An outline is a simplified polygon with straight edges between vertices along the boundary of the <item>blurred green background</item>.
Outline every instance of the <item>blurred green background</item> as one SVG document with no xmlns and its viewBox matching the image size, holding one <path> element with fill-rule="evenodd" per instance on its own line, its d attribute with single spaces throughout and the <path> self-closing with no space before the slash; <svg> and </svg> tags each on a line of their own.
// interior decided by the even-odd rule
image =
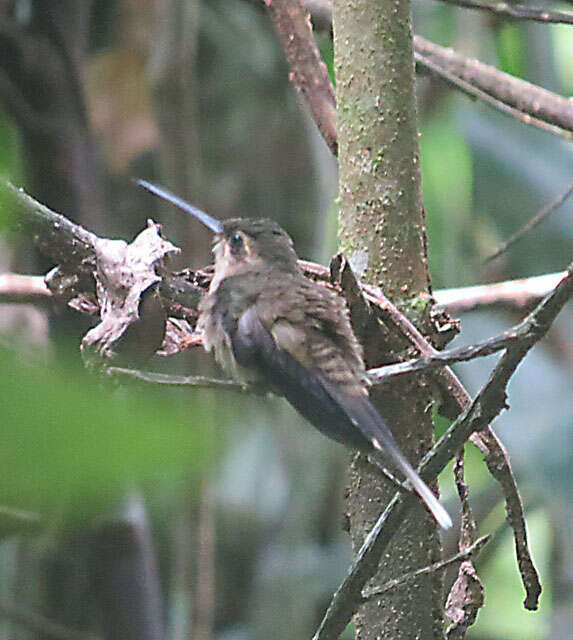
<svg viewBox="0 0 573 640">
<path fill-rule="evenodd" d="M 120 637 L 163 637 L 227 640 L 309 638 L 350 562 L 351 552 L 342 524 L 345 468 L 351 454 L 314 432 L 281 400 L 215 392 L 125 387 L 86 374 L 79 359 L 79 342 L 89 322 L 66 310 L 0 303 L 0 603 L 37 612 L 72 629 L 101 634 L 115 628 Z M 3 83 L 0 89 L 0 172 L 42 202 L 104 236 L 132 239 L 150 217 L 163 223 L 165 236 L 185 250 L 174 266 L 200 267 L 209 262 L 209 235 L 134 187 L 129 177 L 142 177 L 161 183 L 220 218 L 231 216 L 274 217 L 290 232 L 301 257 L 326 263 L 336 248 L 336 165 L 290 83 L 284 57 L 263 7 L 248 1 L 203 0 L 150 3 L 139 0 L 107 0 L 90 3 L 0 2 Z M 483 259 L 539 209 L 565 191 L 573 177 L 571 143 L 522 124 L 452 91 L 428 76 L 418 79 L 420 142 L 433 288 L 471 285 L 562 270 L 571 257 L 573 198 L 496 261 L 486 264 Z M 544 587 L 539 612 L 526 612 L 501 496 L 473 447 L 467 447 L 471 499 L 482 533 L 494 531 L 494 538 L 476 563 L 486 587 L 486 603 L 468 637 L 536 640 L 569 638 L 573 619 L 573 547 L 568 534 L 573 523 L 573 481 L 572 310 L 570 305 L 520 368 L 509 388 L 510 409 L 494 425 L 509 450 L 526 508 L 531 545 Z M 573 92 L 571 27 L 507 21 L 425 0 L 413 4 L 415 32 L 565 96 Z M 29 235 L 0 235 L 0 271 L 42 274 L 54 265 L 35 251 Z M 525 312 L 500 308 L 464 314 L 457 346 L 497 334 L 518 321 Z M 156 357 L 148 367 L 177 373 L 214 372 L 209 358 L 192 353 L 170 359 Z M 472 393 L 484 382 L 495 358 L 486 358 L 457 369 Z M 41 637 L 20 623 L 0 606 L 0 636 L 16 640 Z M 333 68 L 330 31 L 317 23 L 317 37 L 328 67 Z M 441 476 L 442 494 L 452 513 L 458 510 L 449 470 Z M 454 534 L 444 540 L 447 554 L 456 552 Z"/>
</svg>

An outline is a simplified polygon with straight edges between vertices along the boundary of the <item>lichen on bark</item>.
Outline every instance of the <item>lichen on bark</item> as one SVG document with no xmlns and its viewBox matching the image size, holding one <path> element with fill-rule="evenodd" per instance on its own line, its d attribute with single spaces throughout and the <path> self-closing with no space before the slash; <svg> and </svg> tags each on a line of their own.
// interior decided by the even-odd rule
<svg viewBox="0 0 573 640">
<path fill-rule="evenodd" d="M 409 302 L 427 294 L 429 283 L 427 264 L 424 215 L 422 201 L 414 85 L 414 66 L 409 2 L 401 0 L 380 3 L 373 0 L 334 0 L 333 7 L 339 138 L 339 244 L 359 277 L 366 282 L 382 286 L 386 294 L 410 316 L 425 315 L 427 310 Z M 440 578 L 430 575 L 382 597 L 367 601 L 355 616 L 356 634 L 361 639 L 442 638 L 442 592 Z M 417 462 L 432 443 L 431 392 L 417 380 L 398 383 L 389 390 L 377 390 L 372 398 L 378 409 L 388 420 L 400 445 L 412 462 Z M 421 506 L 409 514 L 400 533 L 389 548 L 373 581 L 377 584 L 440 559 L 440 547 L 435 524 Z M 353 545 L 357 550 L 394 491 L 363 458 L 357 457 L 351 466 L 348 492 L 347 511 Z"/>
</svg>

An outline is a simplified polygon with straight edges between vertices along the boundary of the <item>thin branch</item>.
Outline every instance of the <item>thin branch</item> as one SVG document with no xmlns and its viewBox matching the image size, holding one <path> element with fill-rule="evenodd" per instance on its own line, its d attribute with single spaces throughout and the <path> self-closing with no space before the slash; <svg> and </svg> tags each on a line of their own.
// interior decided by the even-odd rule
<svg viewBox="0 0 573 640">
<path fill-rule="evenodd" d="M 471 434 L 470 441 L 479 448 L 492 475 L 500 484 L 505 496 L 509 524 L 513 532 L 522 581 L 526 590 L 526 606 L 537 601 L 541 587 L 528 549 L 523 508 L 520 496 L 506 451 L 489 426 L 483 428 L 483 435 Z M 404 335 L 427 357 L 437 356 L 439 352 L 431 345 L 399 310 L 379 291 L 381 306 L 386 310 L 392 321 L 404 331 Z M 449 366 L 439 370 L 437 377 L 447 397 L 453 397 L 459 410 L 467 409 L 472 399 Z M 518 348 L 517 343 L 528 344 L 536 327 L 526 322 L 527 318 L 509 332 L 516 334 L 514 348 Z M 569 269 L 557 285 L 554 291 L 571 275 Z M 509 347 L 514 338 L 507 343 Z"/>
<path fill-rule="evenodd" d="M 480 357 L 485 357 L 507 348 L 512 344 L 524 340 L 529 339 L 530 335 L 523 335 L 520 330 L 521 325 L 517 325 L 499 335 L 471 345 L 445 351 L 439 351 L 417 358 L 368 370 L 367 374 L 373 384 L 378 384 L 392 377 L 450 365 L 454 363 L 468 361 Z M 106 370 L 109 375 L 127 377 L 148 383 L 173 386 L 216 387 L 233 391 L 252 392 L 252 385 L 238 383 L 233 381 L 197 376 L 177 376 L 116 367 L 111 367 Z M 201 335 L 195 335 L 193 344 L 202 344 Z"/>
<path fill-rule="evenodd" d="M 460 76 L 428 57 L 415 50 L 415 61 L 423 68 L 438 76 L 449 85 L 460 90 L 471 97 L 479 99 L 493 107 L 519 120 L 525 124 L 531 124 L 541 129 L 564 137 L 568 139 L 572 137 L 571 132 L 561 127 L 547 122 L 511 105 L 476 85 L 482 77 L 475 77 L 470 81 Z M 496 69 L 496 73 L 502 73 Z"/>
<path fill-rule="evenodd" d="M 458 314 L 481 308 L 486 308 L 497 305 L 510 305 L 514 307 L 524 307 L 538 301 L 556 287 L 559 282 L 566 276 L 568 272 L 560 272 L 501 282 L 466 287 L 437 290 L 433 294 L 437 304 L 451 314 Z"/>
<path fill-rule="evenodd" d="M 416 62 L 422 67 L 444 79 L 450 85 L 476 98 L 483 100 L 495 108 L 509 114 L 523 122 L 540 128 L 569 139 L 573 136 L 573 99 L 564 97 L 503 72 L 492 66 L 467 58 L 451 49 L 439 46 L 415 34 L 414 39 L 414 53 Z M 490 3 L 478 1 L 466 0 L 473 5 L 479 2 L 485 5 Z M 559 15 L 554 12 L 540 12 L 549 15 Z M 571 16 L 562 13 L 570 20 Z M 320 15 L 325 13 L 323 7 Z M 510 5 L 504 5 L 511 9 Z"/>
<path fill-rule="evenodd" d="M 477 573 L 472 560 L 468 558 L 462 562 L 459 568 L 457 577 L 450 589 L 446 602 L 445 611 L 446 615 L 452 622 L 446 631 L 446 639 L 451 640 L 457 638 L 464 639 L 467 629 L 474 624 L 478 613 L 484 602 L 484 592 L 483 585 Z M 461 553 L 474 545 L 477 528 L 468 498 L 468 489 L 465 479 L 464 447 L 458 454 L 454 463 L 454 475 L 456 487 L 462 508 L 461 513 L 460 535 L 458 546 Z"/>
<path fill-rule="evenodd" d="M 401 332 L 401 333 L 412 345 L 416 347 L 423 356 L 434 356 L 439 353 L 410 321 L 397 308 L 382 292 L 379 287 L 363 286 L 365 297 L 370 301 L 375 303 L 381 311 L 385 320 Z M 467 406 L 471 400 L 470 396 L 452 370 L 448 366 L 437 370 L 437 380 L 441 383 L 445 397 L 454 397 L 458 408 L 458 412 Z"/>
<path fill-rule="evenodd" d="M 509 347 L 511 344 L 529 338 L 518 331 L 520 324 L 499 335 L 471 345 L 443 351 L 438 351 L 415 359 L 368 370 L 368 376 L 375 385 L 393 376 L 407 374 L 422 370 L 445 366 L 458 362 L 464 362 L 480 357 L 485 357 Z"/>
<path fill-rule="evenodd" d="M 573 193 L 573 182 L 565 192 L 561 194 L 554 200 L 539 211 L 522 226 L 518 231 L 513 234 L 505 241 L 490 255 L 484 260 L 484 264 L 490 262 L 506 251 L 511 246 L 520 239 L 528 232 L 537 226 L 563 204 Z"/>
<path fill-rule="evenodd" d="M 513 531 L 516 556 L 520 573 L 526 592 L 524 607 L 529 610 L 536 610 L 541 588 L 538 575 L 529 551 L 527 533 L 523 511 L 523 505 L 519 493 L 513 490 L 515 482 L 511 469 L 503 463 L 507 458 L 507 451 L 492 429 L 472 434 L 471 441 L 482 451 L 488 470 L 501 486 L 506 499 L 506 505 L 507 519 Z"/>
<path fill-rule="evenodd" d="M 229 380 L 225 380 L 200 376 L 178 376 L 118 367 L 109 367 L 104 370 L 110 376 L 129 379 L 149 384 L 179 387 L 214 388 L 243 393 L 252 393 L 256 391 L 256 387 L 249 385 Z"/>
<path fill-rule="evenodd" d="M 520 308 L 535 303 L 552 291 L 567 274 L 566 270 L 554 273 L 481 285 L 435 290 L 432 295 L 438 306 L 453 315 L 473 310 L 479 308 L 485 308 L 500 304 L 509 305 Z M 330 272 L 329 268 L 317 263 L 299 260 L 299 265 L 306 275 L 316 280 L 325 282 L 329 280 Z M 364 284 L 358 281 L 362 291 L 368 301 L 376 306 L 387 305 L 388 301 L 379 287 Z M 397 309 L 396 315 L 402 315 Z M 423 336 L 422 341 L 426 342 Z"/>
<path fill-rule="evenodd" d="M 300 0 L 263 0 L 269 8 L 274 27 L 281 41 L 290 69 L 289 79 L 298 91 L 305 97 L 311 114 L 328 146 L 335 156 L 337 152 L 336 104 L 334 94 L 334 88 L 314 39 L 309 14 L 303 10 Z"/>
<path fill-rule="evenodd" d="M 518 20 L 524 20 L 535 21 L 544 23 L 573 24 L 573 15 L 562 12 L 543 9 L 532 8 L 524 5 L 513 5 L 502 2 L 498 3 L 494 2 L 486 2 L 482 0 L 440 0 L 445 3 L 465 8 L 482 10 L 498 16 L 506 17 Z"/>
<path fill-rule="evenodd" d="M 567 272 L 558 272 L 544 275 L 481 285 L 437 290 L 432 294 L 438 306 L 453 315 L 498 305 L 520 308 L 530 305 L 538 301 L 555 287 Z M 209 277 L 202 273 L 202 284 L 193 283 L 190 279 L 193 275 L 174 275 L 165 275 L 161 285 L 162 296 L 174 317 L 186 316 L 191 311 L 196 310 L 199 301 L 209 282 Z M 18 303 L 39 302 L 52 296 L 52 291 L 43 284 L 45 277 L 9 273 L 0 275 L 0 302 L 13 302 Z M 327 281 L 328 269 L 322 265 L 301 260 L 299 263 L 307 276 L 320 281 Z M 377 292 L 371 288 L 369 300 L 377 306 Z"/>
<path fill-rule="evenodd" d="M 92 276 L 95 266 L 95 248 L 98 236 L 46 207 L 4 179 L 0 184 L 0 201 L 16 227 L 26 224 L 35 232 L 34 236 L 41 249 L 57 263 L 63 264 Z M 433 295 L 438 305 L 453 314 L 497 304 L 510 304 L 516 306 L 523 306 L 536 301 L 551 291 L 567 273 L 560 272 L 535 277 L 490 284 L 434 291 Z M 207 270 L 193 274 L 165 275 L 161 287 L 164 301 L 172 307 L 180 306 L 193 310 L 201 296 L 201 291 L 209 287 L 211 273 Z M 306 275 L 314 279 L 325 282 L 329 281 L 329 268 L 319 264 L 300 260 L 299 265 Z M 369 301 L 377 306 L 388 303 L 380 289 L 359 283 Z M 0 302 L 2 296 L 18 296 L 18 291 L 11 291 L 4 280 L 4 287 L 0 292 Z M 21 283 L 32 276 L 16 275 Z M 35 283 L 25 283 L 23 287 L 37 287 Z M 422 336 L 418 346 L 427 341 Z"/>
<path fill-rule="evenodd" d="M 388 581 L 384 584 L 376 587 L 363 589 L 362 595 L 364 600 L 379 596 L 387 592 L 400 587 L 422 575 L 429 574 L 444 570 L 456 563 L 465 561 L 478 554 L 489 541 L 491 537 L 491 533 L 480 538 L 467 548 L 446 559 L 421 568 Z"/>
<path fill-rule="evenodd" d="M 462 507 L 461 512 L 461 530 L 459 542 L 459 550 L 463 551 L 470 547 L 474 544 L 476 539 L 477 527 L 469 501 L 469 493 L 465 478 L 465 469 L 464 448 L 462 448 L 458 454 L 454 462 L 454 476 L 456 488 Z"/>
<path fill-rule="evenodd" d="M 518 79 L 491 66 L 476 60 L 469 59 L 448 48 L 439 46 L 419 36 L 414 36 L 415 59 L 420 64 L 471 95 L 477 97 L 525 122 L 551 131 L 567 138 L 573 137 L 573 99 L 560 96 L 523 80 Z"/>
<path fill-rule="evenodd" d="M 568 270 L 568 274 L 551 294 L 545 298 L 522 323 L 532 328 L 530 339 L 507 349 L 487 381 L 471 404 L 449 428 L 439 441 L 424 458 L 419 467 L 419 472 L 426 481 L 431 481 L 456 454 L 473 432 L 485 428 L 505 407 L 505 390 L 509 380 L 527 353 L 545 334 L 556 316 L 573 293 L 573 263 Z M 394 534 L 399 528 L 405 514 L 417 501 L 412 495 L 396 494 L 376 523 L 359 551 L 347 576 L 336 592 L 312 640 L 325 640 L 337 637 L 344 629 L 361 602 L 363 588 L 376 570 L 381 557 Z"/>
<path fill-rule="evenodd" d="M 34 239 L 42 251 L 54 259 L 57 263 L 66 265 L 70 264 L 89 272 L 93 271 L 94 266 L 95 246 L 98 237 L 81 226 L 74 223 L 62 215 L 55 212 L 41 204 L 25 193 L 23 189 L 14 187 L 9 181 L 1 180 L 0 200 L 7 213 L 7 219 L 13 222 L 16 228 L 26 224 L 31 227 L 34 234 Z"/>
<path fill-rule="evenodd" d="M 51 299 L 52 294 L 46 285 L 43 276 L 39 276 L 23 275 L 11 273 L 4 273 L 0 275 L 0 303 L 27 303 L 44 304 Z"/>
</svg>

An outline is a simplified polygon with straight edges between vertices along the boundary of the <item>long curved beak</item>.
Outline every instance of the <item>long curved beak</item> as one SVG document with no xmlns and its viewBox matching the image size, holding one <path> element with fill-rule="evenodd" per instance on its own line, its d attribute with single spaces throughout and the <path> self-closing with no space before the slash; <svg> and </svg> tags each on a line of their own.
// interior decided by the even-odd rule
<svg viewBox="0 0 573 640">
<path fill-rule="evenodd" d="M 153 194 L 172 204 L 195 217 L 215 233 L 219 234 L 223 232 L 223 223 L 201 210 L 188 203 L 182 199 L 165 189 L 141 179 L 137 179 L 137 184 Z"/>
</svg>

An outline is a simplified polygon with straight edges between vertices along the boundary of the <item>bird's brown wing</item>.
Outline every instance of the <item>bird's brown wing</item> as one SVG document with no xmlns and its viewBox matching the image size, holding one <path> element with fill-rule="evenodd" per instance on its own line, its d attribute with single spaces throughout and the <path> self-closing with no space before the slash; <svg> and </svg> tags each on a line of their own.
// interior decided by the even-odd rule
<svg viewBox="0 0 573 640">
<path fill-rule="evenodd" d="M 258 314 L 256 306 L 251 306 L 241 316 L 229 333 L 234 356 L 240 366 L 256 371 L 258 376 L 279 394 L 284 396 L 308 421 L 327 436 L 355 449 L 384 451 L 406 476 L 442 526 L 446 528 L 451 525 L 451 520 L 443 507 L 406 459 L 397 445 L 390 429 L 371 403 L 363 389 L 356 393 L 347 393 L 345 385 L 300 362 L 294 354 L 279 345 L 271 332 L 265 327 Z"/>
<path fill-rule="evenodd" d="M 264 288 L 255 305 L 260 322 L 272 335 L 278 347 L 287 351 L 303 365 L 321 374 L 323 378 L 344 389 L 352 395 L 366 395 L 365 373 L 361 348 L 351 328 L 348 312 L 344 299 L 328 288 L 317 284 L 302 276 L 295 276 L 274 278 L 274 287 Z"/>
<path fill-rule="evenodd" d="M 279 347 L 270 331 L 265 328 L 257 314 L 255 307 L 250 307 L 241 317 L 230 337 L 234 356 L 241 367 L 256 371 L 259 378 L 279 395 L 283 395 L 307 420 L 327 436 L 354 448 L 363 449 L 368 448 L 368 442 L 357 427 L 349 419 L 345 412 L 333 396 L 333 392 L 319 374 L 303 364 L 287 350 Z"/>
</svg>

